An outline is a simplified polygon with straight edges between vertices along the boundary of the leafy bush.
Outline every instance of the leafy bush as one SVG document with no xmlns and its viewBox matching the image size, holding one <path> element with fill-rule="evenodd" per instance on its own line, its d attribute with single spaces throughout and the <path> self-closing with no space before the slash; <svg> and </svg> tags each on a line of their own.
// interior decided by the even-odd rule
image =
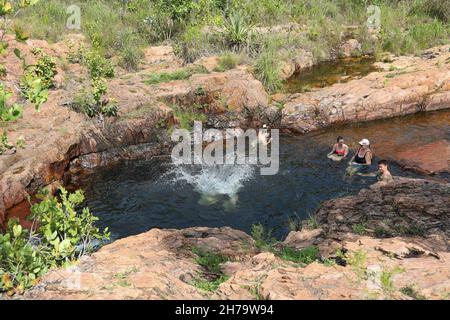
<svg viewBox="0 0 450 320">
<path fill-rule="evenodd" d="M 100 231 L 94 224 L 98 219 L 92 215 L 88 209 L 84 208 L 81 212 L 77 212 L 76 208 L 84 201 L 82 190 L 69 195 L 64 188 L 60 188 L 61 202 L 52 196 L 40 195 L 41 202 L 31 207 L 33 226 L 30 231 L 23 229 L 17 220 L 9 220 L 7 232 L 0 236 L 0 291 L 6 291 L 10 294 L 20 293 L 37 283 L 38 278 L 51 268 L 68 265 L 76 259 L 92 251 L 105 240 L 110 238 L 107 229 Z"/>
<path fill-rule="evenodd" d="M 94 50 L 87 50 L 81 46 L 75 49 L 73 47 L 68 58 L 71 63 L 80 63 L 85 65 L 88 67 L 91 80 L 91 84 L 90 91 L 83 90 L 82 94 L 77 95 L 71 105 L 75 111 L 82 112 L 90 117 L 101 116 L 109 116 L 107 117 L 117 116 L 118 110 L 117 102 L 113 99 L 108 99 L 104 98 L 107 92 L 107 86 L 104 78 L 112 78 L 115 74 L 114 68 L 110 61 L 105 58 L 98 52 Z"/>
<path fill-rule="evenodd" d="M 36 110 L 40 111 L 40 106 L 47 101 L 48 97 L 48 90 L 43 88 L 42 79 L 36 78 L 33 74 L 29 73 L 24 75 L 21 79 L 21 84 L 22 95 L 31 103 L 35 104 Z"/>
<path fill-rule="evenodd" d="M 34 48 L 32 52 L 38 58 L 35 65 L 27 65 L 25 59 L 21 54 L 20 50 L 16 49 L 14 51 L 15 55 L 21 60 L 24 71 L 23 75 L 20 79 L 20 86 L 22 95 L 31 103 L 35 104 L 35 108 L 39 111 L 42 104 L 48 100 L 48 89 L 54 86 L 53 79 L 57 73 L 56 64 L 52 58 L 38 48 Z"/>
<path fill-rule="evenodd" d="M 25 229 L 23 229 L 17 220 L 10 220 L 8 223 L 6 234 L 0 234 L 0 291 L 9 291 L 11 295 L 13 292 L 22 293 L 26 289 L 36 284 L 39 277 L 48 270 L 49 266 L 42 251 L 36 250 L 32 235 Z"/>
<path fill-rule="evenodd" d="M 41 79 L 42 87 L 45 89 L 53 88 L 54 84 L 53 80 L 57 72 L 56 64 L 53 58 L 46 54 L 42 49 L 38 48 L 34 48 L 32 51 L 33 55 L 34 55 L 38 58 L 36 64 L 33 66 L 29 66 L 27 70 L 28 73 L 32 73 L 35 77 Z"/>
<path fill-rule="evenodd" d="M 22 117 L 23 113 L 23 108 L 21 105 L 17 104 L 13 104 L 12 106 L 8 104 L 8 100 L 12 97 L 12 92 L 6 89 L 5 85 L 1 82 L 0 83 L 0 119 L 5 122 L 13 121 L 18 119 Z"/>
<path fill-rule="evenodd" d="M 89 208 L 83 208 L 81 212 L 76 211 L 77 206 L 81 205 L 84 200 L 84 193 L 80 190 L 70 194 L 63 187 L 59 188 L 60 201 L 54 196 L 41 195 L 42 202 L 31 206 L 31 219 L 37 223 L 38 226 L 37 233 L 43 236 L 41 240 L 51 251 L 53 257 L 60 265 L 64 262 L 69 262 L 85 254 L 94 250 L 103 239 L 108 239 L 109 235 L 107 227 L 102 233 L 94 224 L 98 219 L 90 213 Z"/>
<path fill-rule="evenodd" d="M 92 79 L 101 77 L 108 78 L 113 78 L 115 74 L 114 68 L 111 62 L 96 51 L 92 50 L 85 52 L 82 62 L 88 67 Z"/>
<path fill-rule="evenodd" d="M 76 96 L 71 104 L 72 109 L 78 112 L 81 112 L 85 114 L 90 117 L 102 116 L 113 117 L 117 116 L 118 112 L 118 108 L 117 103 L 114 99 L 105 99 L 104 96 L 107 92 L 107 88 L 105 80 L 101 78 L 94 78 L 91 82 L 91 86 L 90 90 L 83 90 Z"/>
</svg>

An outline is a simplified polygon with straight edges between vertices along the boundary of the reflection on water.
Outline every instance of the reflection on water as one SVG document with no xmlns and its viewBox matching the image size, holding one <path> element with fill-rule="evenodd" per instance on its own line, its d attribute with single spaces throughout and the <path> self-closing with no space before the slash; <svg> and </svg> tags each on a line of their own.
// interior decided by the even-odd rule
<svg viewBox="0 0 450 320">
<path fill-rule="evenodd" d="M 376 160 L 400 148 L 441 139 L 450 139 L 450 111 L 336 127 L 297 137 L 281 137 L 280 142 L 280 172 L 273 176 L 260 176 L 259 171 L 249 166 L 239 166 L 216 168 L 186 167 L 173 167 L 168 156 L 148 161 L 134 161 L 109 169 L 101 170 L 89 178 L 85 185 L 87 199 L 86 203 L 101 220 L 101 226 L 109 226 L 115 239 L 143 232 L 153 228 L 181 228 L 193 226 L 208 226 L 212 227 L 229 226 L 249 232 L 252 225 L 259 222 L 274 231 L 274 235 L 280 238 L 288 233 L 288 220 L 294 218 L 306 218 L 316 210 L 320 203 L 326 200 L 354 193 L 375 182 L 374 178 L 357 176 L 345 177 L 347 162 L 339 163 L 329 160 L 326 156 L 338 135 L 343 135 L 354 153 L 358 141 L 363 137 L 371 139 Z M 392 171 L 394 175 L 417 176 L 413 173 L 404 172 L 394 165 Z M 377 170 L 374 164 L 372 170 Z"/>
<path fill-rule="evenodd" d="M 360 58 L 349 58 L 326 62 L 320 64 L 311 68 L 303 70 L 289 79 L 284 83 L 283 90 L 286 93 L 297 93 L 316 88 L 321 88 L 332 85 L 336 83 L 342 83 L 365 76 L 371 72 L 377 71 L 377 69 L 374 65 L 375 59 L 371 57 L 362 57 Z"/>
</svg>

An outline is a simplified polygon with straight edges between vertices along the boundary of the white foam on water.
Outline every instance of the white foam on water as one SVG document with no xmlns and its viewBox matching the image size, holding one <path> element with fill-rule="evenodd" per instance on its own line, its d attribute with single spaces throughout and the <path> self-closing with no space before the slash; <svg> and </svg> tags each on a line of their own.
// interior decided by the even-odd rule
<svg viewBox="0 0 450 320">
<path fill-rule="evenodd" d="M 195 191 L 199 193 L 201 197 L 199 201 L 200 205 L 211 205 L 220 201 L 224 201 L 224 207 L 229 209 L 234 208 L 238 201 L 238 194 L 244 185 L 244 183 L 252 178 L 256 170 L 256 166 L 247 164 L 241 165 L 236 164 L 230 165 L 175 165 L 168 174 L 172 176 L 172 183 L 184 182 L 190 184 Z"/>
</svg>

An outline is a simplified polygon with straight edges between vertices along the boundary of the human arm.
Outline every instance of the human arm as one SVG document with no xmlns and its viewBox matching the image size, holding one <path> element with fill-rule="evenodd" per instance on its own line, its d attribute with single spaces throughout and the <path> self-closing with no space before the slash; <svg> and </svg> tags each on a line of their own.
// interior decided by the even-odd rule
<svg viewBox="0 0 450 320">
<path fill-rule="evenodd" d="M 336 144 L 334 144 L 332 148 L 331 152 L 328 153 L 328 157 L 329 156 L 335 153 L 336 148 Z"/>
<path fill-rule="evenodd" d="M 372 152 L 368 151 L 370 152 L 366 152 L 365 157 L 366 162 L 365 165 L 370 166 L 372 163 Z"/>
</svg>

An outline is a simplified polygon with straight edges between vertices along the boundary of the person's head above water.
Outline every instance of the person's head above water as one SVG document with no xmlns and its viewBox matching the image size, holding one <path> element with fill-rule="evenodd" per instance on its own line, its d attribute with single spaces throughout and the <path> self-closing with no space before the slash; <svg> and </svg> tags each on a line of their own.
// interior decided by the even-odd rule
<svg viewBox="0 0 450 320">
<path fill-rule="evenodd" d="M 378 169 L 382 172 L 384 172 L 388 170 L 388 161 L 386 160 L 382 160 L 378 161 Z"/>
<path fill-rule="evenodd" d="M 344 138 L 342 136 L 338 136 L 337 139 L 337 143 L 339 144 L 343 144 L 344 142 Z"/>
<path fill-rule="evenodd" d="M 368 148 L 370 145 L 370 141 L 368 139 L 365 138 L 363 139 L 358 143 L 364 148 Z"/>
</svg>

